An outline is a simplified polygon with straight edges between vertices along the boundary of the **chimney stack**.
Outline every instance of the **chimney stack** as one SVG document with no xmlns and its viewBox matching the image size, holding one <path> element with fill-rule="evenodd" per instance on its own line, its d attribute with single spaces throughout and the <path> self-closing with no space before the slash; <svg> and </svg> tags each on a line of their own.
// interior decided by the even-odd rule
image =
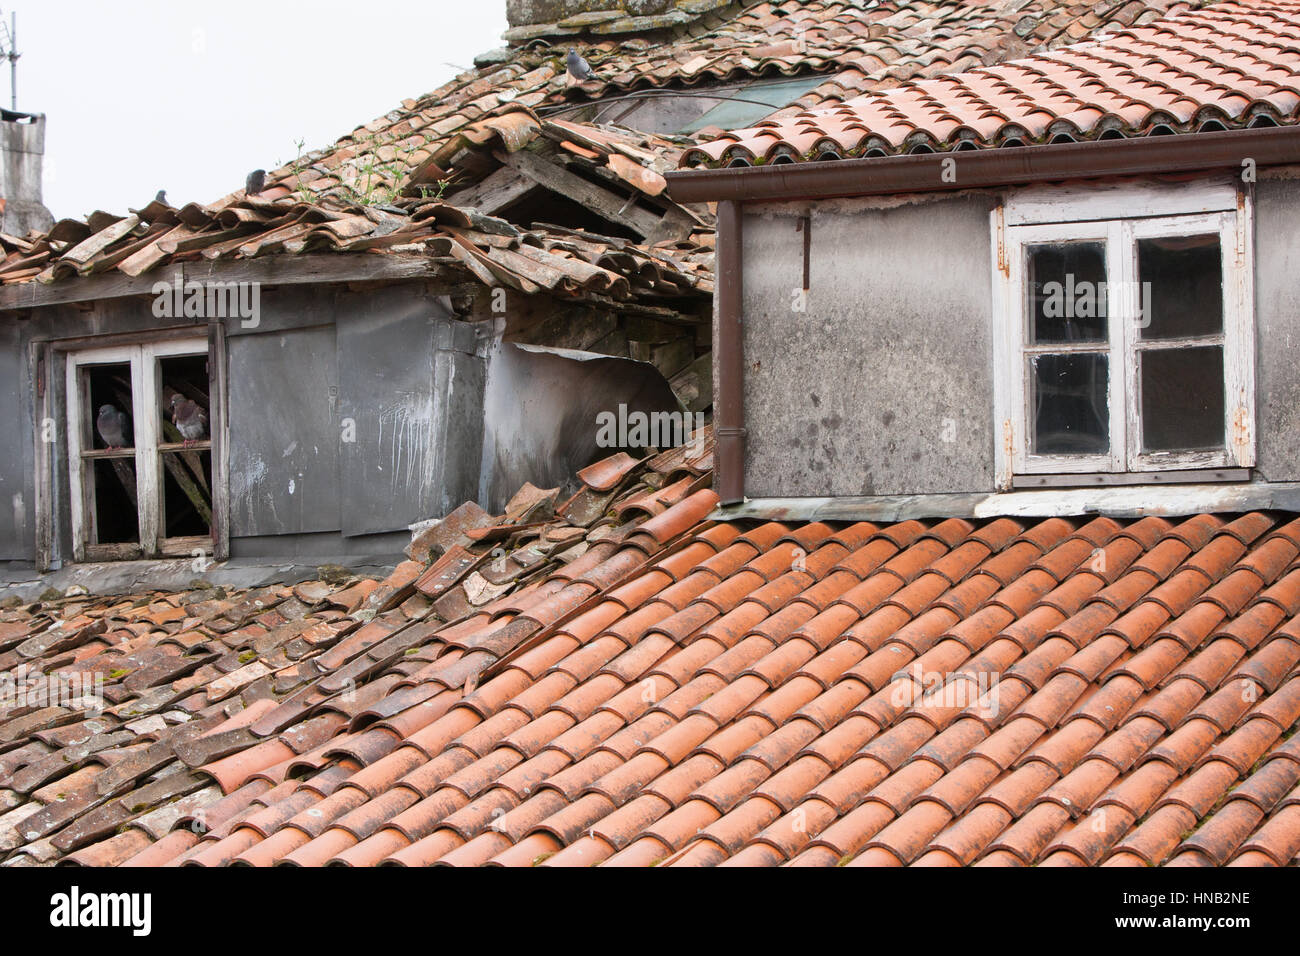
<svg viewBox="0 0 1300 956">
<path fill-rule="evenodd" d="M 7 234 L 21 236 L 32 230 L 45 231 L 53 225 L 53 217 L 42 201 L 42 176 L 45 118 L 44 114 L 29 114 L 0 108 L 0 230 Z"/>
</svg>

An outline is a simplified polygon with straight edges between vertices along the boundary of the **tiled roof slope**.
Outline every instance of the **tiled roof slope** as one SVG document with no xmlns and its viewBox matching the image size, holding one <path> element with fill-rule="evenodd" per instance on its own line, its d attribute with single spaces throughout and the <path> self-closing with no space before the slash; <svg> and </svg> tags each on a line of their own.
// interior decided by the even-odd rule
<svg viewBox="0 0 1300 956">
<path fill-rule="evenodd" d="M 557 38 L 555 47 L 541 40 L 479 59 L 480 66 L 362 126 L 330 146 L 306 154 L 269 174 L 267 182 L 295 187 L 301 170 L 309 169 L 307 189 L 322 196 L 344 191 L 357 180 L 400 182 L 404 172 L 424 165 L 453 135 L 505 106 L 519 105 L 543 112 L 564 104 L 647 89 L 686 87 L 825 72 L 826 82 L 796 102 L 801 107 L 823 106 L 916 77 L 931 77 L 993 63 L 1075 41 L 1094 32 L 1139 24 L 1200 5 L 1188 0 L 1110 0 L 1064 3 L 1053 0 L 936 0 L 868 3 L 857 0 L 764 1 L 732 4 L 670 34 L 626 39 L 587 30 Z M 577 86 L 571 83 L 565 72 L 564 51 L 570 45 L 583 51 L 597 77 Z"/>
<path fill-rule="evenodd" d="M 466 230 L 465 212 L 455 210 L 454 188 L 436 214 L 427 198 L 438 179 L 452 173 L 454 186 L 471 179 L 453 162 L 461 152 L 499 143 L 512 152 L 544 138 L 558 143 L 568 159 L 653 198 L 663 191 L 662 172 L 678 163 L 690 141 L 564 121 L 548 111 L 566 104 L 647 87 L 691 86 L 824 71 L 828 80 L 777 117 L 802 107 L 820 106 L 918 77 L 932 77 L 1056 46 L 1097 31 L 1152 21 L 1164 13 L 1196 6 L 1186 0 L 1115 0 L 1066 4 L 1045 0 L 1011 0 L 868 3 L 840 0 L 787 3 L 765 1 L 727 5 L 657 39 L 604 36 L 596 25 L 560 39 L 581 47 L 594 66 L 597 78 L 575 87 L 566 76 L 561 51 L 540 40 L 479 59 L 483 65 L 353 131 L 328 147 L 304 154 L 268 174 L 262 195 L 246 199 L 240 190 L 208 205 L 190 204 L 178 210 L 156 202 L 125 217 L 98 212 L 84 222 L 64 219 L 45 235 L 0 236 L 0 283 L 42 281 L 114 270 L 133 276 L 170 262 L 330 250 L 455 257 L 482 281 L 575 294 L 635 295 L 638 274 L 654 276 L 653 287 L 671 296 L 684 287 L 712 291 L 709 217 L 696 214 L 702 233 L 671 244 L 635 244 L 538 228 L 502 249 L 493 230 L 463 232 L 459 243 L 443 226 Z"/>
<path fill-rule="evenodd" d="M 720 165 L 875 156 L 914 151 L 1036 144 L 1045 142 L 1296 123 L 1300 115 L 1300 4 L 1295 0 L 1227 0 L 1221 3 L 1009 62 L 936 78 L 911 80 L 893 89 L 852 99 L 834 108 L 809 110 L 765 121 L 750 129 L 735 131 L 685 153 L 683 165 Z"/>
<path fill-rule="evenodd" d="M 215 684 L 137 681 L 137 690 L 160 710 L 194 709 L 200 732 L 174 748 L 185 766 L 144 786 L 205 794 L 142 817 L 129 790 L 173 756 L 141 741 L 130 758 L 54 756 L 77 736 L 72 727 L 0 725 L 4 779 L 18 806 L 0 821 L 19 862 L 70 851 L 67 863 L 147 865 L 713 865 L 1294 866 L 1300 849 L 1300 541 L 1300 517 L 1258 513 L 1117 521 L 1106 518 L 785 525 L 708 521 L 716 496 L 686 473 L 628 525 L 611 520 L 581 554 L 509 594 L 463 610 L 444 626 L 417 619 L 421 603 L 370 602 L 376 616 L 335 643 L 324 634 L 312 691 L 282 701 L 265 694 L 235 714 L 239 669 Z M 429 568 L 402 572 L 441 614 L 474 558 L 451 548 Z M 622 455 L 586 471 L 584 496 L 616 495 L 646 470 Z M 250 637 L 229 631 L 194 643 L 205 654 L 234 654 Z M 51 786 L 51 771 L 84 779 Z M 274 666 L 295 669 L 287 645 Z M 253 648 L 278 645 L 261 633 Z"/>
</svg>

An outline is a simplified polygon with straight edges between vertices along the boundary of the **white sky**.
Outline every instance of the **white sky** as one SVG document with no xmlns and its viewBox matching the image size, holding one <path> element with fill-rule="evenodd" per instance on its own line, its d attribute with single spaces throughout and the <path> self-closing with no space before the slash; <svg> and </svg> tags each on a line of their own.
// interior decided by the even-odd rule
<svg viewBox="0 0 1300 956">
<path fill-rule="evenodd" d="M 0 4 L 6 24 L 16 11 L 18 38 L 18 110 L 47 114 L 44 201 L 56 218 L 81 217 L 97 208 L 118 213 L 145 205 L 161 187 L 172 204 L 211 201 L 241 186 L 248 171 L 292 160 L 299 138 L 307 150 L 324 145 L 450 79 L 478 53 L 503 45 L 499 35 L 506 29 L 505 0 L 309 0 L 9 0 Z M 8 62 L 0 63 L 0 104 L 10 106 Z"/>
</svg>

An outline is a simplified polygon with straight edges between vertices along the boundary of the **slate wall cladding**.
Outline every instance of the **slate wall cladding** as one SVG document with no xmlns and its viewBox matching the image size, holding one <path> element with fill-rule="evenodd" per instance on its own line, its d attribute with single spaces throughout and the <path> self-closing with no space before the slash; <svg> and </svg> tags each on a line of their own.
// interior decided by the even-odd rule
<svg viewBox="0 0 1300 956">
<path fill-rule="evenodd" d="M 808 210 L 790 205 L 753 209 L 744 219 L 744 300 L 746 492 L 750 497 L 915 494 L 995 490 L 994 468 L 989 213 L 995 201 L 990 195 L 967 195 L 913 204 L 841 201 L 820 203 L 811 208 L 810 283 L 805 312 L 795 312 L 795 298 L 803 283 L 804 239 L 797 225 Z"/>
</svg>

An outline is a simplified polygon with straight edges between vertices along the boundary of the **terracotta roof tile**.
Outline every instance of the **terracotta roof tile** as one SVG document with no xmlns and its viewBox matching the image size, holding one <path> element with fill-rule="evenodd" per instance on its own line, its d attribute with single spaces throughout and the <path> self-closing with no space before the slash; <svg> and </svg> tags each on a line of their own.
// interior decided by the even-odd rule
<svg viewBox="0 0 1300 956">
<path fill-rule="evenodd" d="M 444 623 L 425 605 L 342 618 L 331 598 L 358 585 L 266 589 L 222 597 L 153 595 L 148 603 L 83 597 L 0 612 L 0 623 L 21 642 L 47 634 L 56 620 L 79 622 L 74 642 L 121 693 L 84 731 L 71 710 L 37 722 L 22 713 L 0 712 L 2 786 L 19 800 L 0 817 L 4 862 L 61 860 L 86 865 L 837 865 L 1290 865 L 1300 850 L 1300 752 L 1289 736 L 1300 717 L 1300 626 L 1265 589 L 1295 557 L 1274 516 L 1199 516 L 1077 527 L 1068 522 L 917 522 L 880 526 L 707 524 L 713 494 L 698 491 L 658 513 L 656 546 L 609 542 L 578 576 L 554 568 L 487 611 Z M 208 687 L 254 662 L 177 674 L 147 656 L 176 634 L 148 617 L 152 604 L 189 609 L 187 631 L 207 636 L 168 661 L 226 639 L 258 656 L 267 672 L 208 697 Z M 286 662 L 253 635 L 277 607 L 307 623 L 341 622 L 308 656 L 321 674 L 285 702 L 270 688 Z M 201 701 L 192 719 L 140 725 L 134 710 L 180 681 Z M 1108 586 L 1093 566 L 1093 541 L 1128 548 Z M 30 643 L 37 666 L 67 653 L 63 639 Z M 345 699 L 330 677 L 355 673 L 355 702 Z M 126 646 L 97 639 L 139 625 Z M 648 469 L 640 462 L 619 480 L 639 482 Z M 616 518 L 582 531 L 601 539 Z"/>
<path fill-rule="evenodd" d="M 1131 136 L 1300 122 L 1300 6 L 1292 0 L 1273 0 L 1262 6 L 1250 0 L 1226 0 L 1197 10 L 1180 4 L 1096 29 L 1060 10 L 1065 30 L 1048 32 L 1050 49 L 947 75 L 895 73 L 899 81 L 893 88 L 859 88 L 865 95 L 812 104 L 804 111 L 788 110 L 749 129 L 733 131 L 683 154 L 682 165 L 752 164 L 885 155 L 889 153 L 1030 144 L 1096 138 L 1104 134 Z M 1034 35 L 1043 38 L 1041 20 Z"/>
</svg>

